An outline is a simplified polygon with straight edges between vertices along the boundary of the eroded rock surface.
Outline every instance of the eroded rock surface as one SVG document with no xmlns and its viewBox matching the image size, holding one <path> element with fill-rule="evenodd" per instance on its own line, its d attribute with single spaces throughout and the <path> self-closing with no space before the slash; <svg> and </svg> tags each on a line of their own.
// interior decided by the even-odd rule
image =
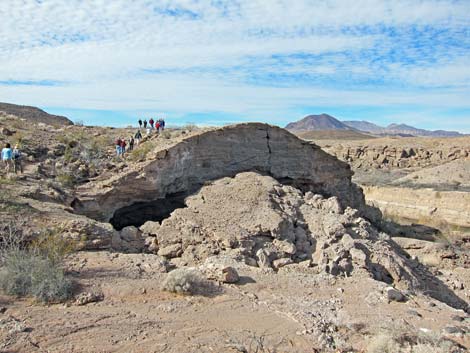
<svg viewBox="0 0 470 353">
<path fill-rule="evenodd" d="M 380 232 L 355 209 L 349 207 L 343 208 L 336 197 L 327 198 L 310 192 L 304 193 L 294 187 L 283 185 L 271 177 L 249 172 L 239 174 L 233 178 L 223 178 L 203 187 L 198 193 L 186 199 L 187 207 L 176 210 L 158 226 L 149 222 L 140 228 L 151 241 L 145 241 L 151 251 L 166 258 L 178 267 L 200 265 L 207 259 L 215 255 L 226 255 L 252 266 L 273 270 L 291 266 L 298 270 L 312 267 L 311 272 L 339 276 L 348 276 L 364 272 L 374 279 L 393 285 L 397 288 L 412 293 L 417 291 L 424 292 L 455 307 L 466 308 L 466 303 L 457 297 L 418 262 L 409 258 L 386 234 Z"/>
<path fill-rule="evenodd" d="M 286 184 L 291 184 L 305 191 L 310 190 L 314 192 L 337 197 L 342 207 L 350 206 L 363 210 L 365 205 L 362 193 L 358 187 L 351 183 L 352 172 L 347 164 L 324 152 L 319 147 L 299 139 L 284 129 L 259 123 L 249 123 L 236 125 L 208 131 L 188 137 L 172 145 L 158 148 L 153 152 L 153 158 L 125 170 L 105 181 L 86 184 L 78 190 L 78 197 L 72 204 L 76 211 L 102 221 L 109 221 L 117 210 L 138 202 L 146 202 L 173 197 L 183 194 L 191 194 L 209 181 L 247 171 L 255 171 L 272 176 Z"/>
</svg>

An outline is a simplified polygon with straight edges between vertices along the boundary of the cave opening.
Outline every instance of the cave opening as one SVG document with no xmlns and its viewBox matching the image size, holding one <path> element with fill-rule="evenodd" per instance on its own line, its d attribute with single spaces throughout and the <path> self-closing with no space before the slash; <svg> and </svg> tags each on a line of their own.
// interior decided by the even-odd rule
<svg viewBox="0 0 470 353">
<path fill-rule="evenodd" d="M 116 210 L 109 222 L 116 230 L 120 230 L 125 227 L 130 226 L 139 227 L 148 221 L 153 221 L 160 222 L 169 217 L 172 212 L 176 209 L 186 207 L 184 200 L 188 193 L 169 194 L 164 199 L 158 199 L 146 202 L 137 202 Z"/>
</svg>

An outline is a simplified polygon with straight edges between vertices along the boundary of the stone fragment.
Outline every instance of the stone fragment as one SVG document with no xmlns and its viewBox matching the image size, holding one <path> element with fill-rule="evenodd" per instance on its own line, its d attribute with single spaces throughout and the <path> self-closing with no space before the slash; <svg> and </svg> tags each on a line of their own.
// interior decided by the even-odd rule
<svg viewBox="0 0 470 353">
<path fill-rule="evenodd" d="M 386 297 L 388 301 L 404 302 L 407 300 L 405 295 L 404 295 L 399 291 L 392 287 L 388 287 L 385 289 L 386 295 Z"/>
<path fill-rule="evenodd" d="M 264 250 L 263 249 L 259 249 L 256 254 L 256 255 L 258 259 L 257 263 L 259 267 L 264 268 L 271 268 L 271 263 L 268 256 Z"/>
<path fill-rule="evenodd" d="M 273 241 L 273 245 L 282 252 L 287 254 L 291 255 L 295 254 L 296 250 L 296 246 L 293 244 L 287 241 L 284 241 L 276 239 Z"/>
<path fill-rule="evenodd" d="M 239 281 L 239 276 L 236 270 L 232 267 L 226 267 L 222 269 L 222 279 L 221 281 L 225 283 L 235 283 Z"/>
<path fill-rule="evenodd" d="M 290 258 L 281 258 L 273 261 L 272 264 L 275 269 L 278 269 L 285 266 L 293 263 L 293 260 Z"/>
<path fill-rule="evenodd" d="M 75 305 L 80 306 L 85 305 L 90 303 L 102 301 L 104 299 L 104 295 L 102 293 L 98 293 L 86 292 L 84 293 L 80 293 L 76 298 L 74 303 Z"/>
<path fill-rule="evenodd" d="M 177 243 L 177 244 L 170 245 L 159 249 L 157 253 L 158 255 L 163 256 L 169 258 L 179 257 L 182 253 L 182 248 L 181 244 Z"/>
<path fill-rule="evenodd" d="M 121 251 L 129 252 L 134 253 L 142 252 L 145 247 L 145 238 L 142 237 L 141 231 L 137 228 L 133 226 L 129 226 L 124 228 L 120 231 L 115 233 L 112 244 L 113 248 L 117 249 Z"/>
<path fill-rule="evenodd" d="M 361 250 L 355 248 L 351 248 L 349 251 L 352 259 L 354 263 L 360 266 L 365 267 L 367 266 L 367 255 Z"/>
<path fill-rule="evenodd" d="M 144 234 L 155 235 L 157 235 L 160 228 L 160 223 L 152 221 L 147 221 L 139 228 Z"/>
</svg>

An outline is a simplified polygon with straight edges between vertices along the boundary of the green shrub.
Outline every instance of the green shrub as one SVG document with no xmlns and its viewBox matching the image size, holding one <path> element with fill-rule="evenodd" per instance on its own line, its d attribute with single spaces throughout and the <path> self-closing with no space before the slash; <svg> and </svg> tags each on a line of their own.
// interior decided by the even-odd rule
<svg viewBox="0 0 470 353">
<path fill-rule="evenodd" d="M 48 244 L 55 239 L 59 239 L 57 235 L 47 234 L 38 242 L 29 243 L 10 226 L 7 231 L 3 231 L 0 235 L 0 289 L 9 295 L 22 296 L 34 296 L 38 301 L 47 303 L 64 301 L 71 297 L 72 293 L 72 282 L 67 278 L 61 265 L 64 257 L 67 252 L 65 246 L 59 240 L 58 245 Z"/>
<path fill-rule="evenodd" d="M 76 183 L 76 178 L 71 174 L 67 173 L 63 173 L 56 176 L 56 180 L 61 184 L 66 187 L 73 187 Z"/>
<path fill-rule="evenodd" d="M 29 249 L 18 249 L 5 252 L 2 261 L 2 268 L 0 272 L 0 286 L 3 291 L 9 295 L 22 296 L 32 295 L 38 300 L 45 303 L 63 301 L 71 297 L 72 291 L 72 286 L 71 281 L 66 278 L 63 269 L 56 263 L 52 261 L 47 257 Z"/>
<path fill-rule="evenodd" d="M 154 147 L 153 143 L 151 141 L 147 141 L 134 148 L 131 152 L 127 154 L 129 160 L 138 162 L 139 161 L 143 161 L 145 160 L 147 155 Z"/>
</svg>

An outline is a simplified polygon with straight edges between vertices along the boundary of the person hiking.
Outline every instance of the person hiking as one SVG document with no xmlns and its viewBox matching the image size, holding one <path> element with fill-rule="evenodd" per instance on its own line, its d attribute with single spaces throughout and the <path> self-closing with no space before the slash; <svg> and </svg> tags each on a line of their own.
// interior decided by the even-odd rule
<svg viewBox="0 0 470 353">
<path fill-rule="evenodd" d="M 145 118 L 143 122 L 144 128 L 147 128 L 147 121 Z"/>
<path fill-rule="evenodd" d="M 140 130 L 138 130 L 134 136 L 134 137 L 136 141 L 137 146 L 139 145 L 141 138 L 142 140 L 142 135 Z"/>
<path fill-rule="evenodd" d="M 142 120 L 140 119 L 138 120 L 139 126 L 141 129 L 142 127 Z"/>
<path fill-rule="evenodd" d="M 120 156 L 121 154 L 121 138 L 118 137 L 115 141 L 116 149 L 117 156 Z"/>
<path fill-rule="evenodd" d="M 130 136 L 129 143 L 129 151 L 132 151 L 134 146 L 134 140 L 133 136 Z"/>
<path fill-rule="evenodd" d="M 6 143 L 4 148 L 2 149 L 1 154 L 2 160 L 5 167 L 6 174 L 7 173 L 9 173 L 12 162 L 12 151 L 10 143 Z"/>
<path fill-rule="evenodd" d="M 18 144 L 15 144 L 15 146 L 12 152 L 12 156 L 14 169 L 15 174 L 17 174 L 19 170 L 22 175 L 23 173 L 22 156 L 20 151 L 19 148 Z"/>
<path fill-rule="evenodd" d="M 152 117 L 149 121 L 149 123 L 151 127 L 152 130 L 154 127 L 154 121 Z"/>
<path fill-rule="evenodd" d="M 120 146 L 121 148 L 121 156 L 123 156 L 126 151 L 126 144 L 127 146 L 125 139 L 124 140 L 122 137 Z"/>
<path fill-rule="evenodd" d="M 163 119 L 161 119 L 161 125 L 160 123 L 162 131 L 164 130 L 165 126 L 165 120 Z"/>
<path fill-rule="evenodd" d="M 158 120 L 155 125 L 155 128 L 158 134 L 160 131 L 160 123 Z"/>
</svg>

